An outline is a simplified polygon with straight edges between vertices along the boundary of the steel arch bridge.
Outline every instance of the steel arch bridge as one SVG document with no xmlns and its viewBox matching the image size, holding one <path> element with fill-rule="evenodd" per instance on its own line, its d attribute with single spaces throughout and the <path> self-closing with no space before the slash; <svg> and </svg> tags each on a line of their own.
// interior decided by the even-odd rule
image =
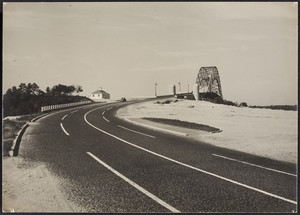
<svg viewBox="0 0 300 215">
<path fill-rule="evenodd" d="M 197 76 L 196 80 L 196 84 L 200 85 L 199 86 L 199 93 L 215 93 L 221 97 L 222 99 L 223 97 L 220 78 L 219 73 L 217 67 L 213 66 L 209 67 L 201 67 Z"/>
</svg>

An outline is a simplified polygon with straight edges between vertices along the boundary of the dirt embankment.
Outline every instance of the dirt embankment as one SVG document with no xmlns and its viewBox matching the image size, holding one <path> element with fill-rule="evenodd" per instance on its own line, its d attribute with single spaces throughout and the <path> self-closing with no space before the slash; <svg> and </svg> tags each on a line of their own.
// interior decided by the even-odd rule
<svg viewBox="0 0 300 215">
<path fill-rule="evenodd" d="M 203 130 L 191 129 L 188 130 L 187 126 L 182 127 L 172 126 L 167 127 L 170 129 L 176 129 L 182 132 L 188 133 L 188 137 L 194 139 L 221 147 L 240 151 L 277 160 L 293 163 L 297 163 L 297 111 L 272 110 L 266 109 L 256 109 L 245 107 L 236 107 L 202 101 L 180 100 L 171 99 L 169 100 L 163 99 L 158 102 L 152 101 L 126 106 L 118 111 L 118 116 L 133 121 L 148 123 L 143 118 L 148 118 L 155 119 L 156 122 L 162 119 L 175 122 L 182 125 L 181 121 L 203 125 L 220 129 L 223 132 L 213 133 L 207 132 Z M 155 122 L 150 122 L 153 126 Z"/>
</svg>

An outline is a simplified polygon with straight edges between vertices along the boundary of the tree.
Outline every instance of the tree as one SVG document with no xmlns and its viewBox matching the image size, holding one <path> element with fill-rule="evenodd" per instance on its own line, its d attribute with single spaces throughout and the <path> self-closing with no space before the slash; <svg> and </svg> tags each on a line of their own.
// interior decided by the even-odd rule
<svg viewBox="0 0 300 215">
<path fill-rule="evenodd" d="M 67 94 L 68 92 L 69 91 L 67 86 L 65 85 L 57 84 L 59 85 L 54 85 L 52 89 L 52 95 L 57 96 L 64 95 L 62 94 Z"/>
<path fill-rule="evenodd" d="M 38 85 L 36 83 L 30 84 L 32 83 L 28 83 L 26 89 L 26 93 L 32 95 L 39 95 L 41 92 Z"/>
<path fill-rule="evenodd" d="M 46 90 L 46 94 L 48 94 L 48 96 L 51 92 L 51 91 L 50 87 L 47 87 Z"/>
<path fill-rule="evenodd" d="M 74 85 L 70 85 L 69 87 L 68 85 L 67 93 L 68 95 L 74 92 L 75 92 L 76 89 Z"/>
<path fill-rule="evenodd" d="M 19 90 L 21 94 L 25 94 L 27 91 L 27 87 L 25 83 L 21 83 L 19 86 L 18 90 Z"/>
<path fill-rule="evenodd" d="M 57 104 L 66 103 L 76 102 L 81 100 L 81 97 L 73 96 L 69 95 L 74 92 L 78 92 L 82 91 L 81 86 L 77 85 L 76 86 L 72 85 L 69 86 L 60 84 L 52 86 L 52 88 L 48 87 L 46 88 L 46 92 L 43 92 L 36 83 L 30 83 L 26 84 L 22 82 L 18 87 L 14 86 L 11 88 L 9 88 L 3 96 L 2 102 L 3 102 L 3 116 L 14 115 L 20 115 L 34 113 L 39 112 L 41 106 Z"/>
<path fill-rule="evenodd" d="M 79 95 L 80 92 L 83 92 L 82 86 L 78 85 L 76 85 L 76 93 Z"/>
</svg>

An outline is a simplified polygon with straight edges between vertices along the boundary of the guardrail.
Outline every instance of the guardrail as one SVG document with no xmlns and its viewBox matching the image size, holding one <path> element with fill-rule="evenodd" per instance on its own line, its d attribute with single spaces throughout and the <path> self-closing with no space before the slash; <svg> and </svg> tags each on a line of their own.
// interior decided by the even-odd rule
<svg viewBox="0 0 300 215">
<path fill-rule="evenodd" d="M 45 106 L 41 107 L 41 112 L 42 112 L 58 109 L 70 107 L 77 106 L 85 104 L 92 103 L 92 101 L 83 101 L 79 102 L 69 103 L 63 104 L 53 105 Z"/>
</svg>

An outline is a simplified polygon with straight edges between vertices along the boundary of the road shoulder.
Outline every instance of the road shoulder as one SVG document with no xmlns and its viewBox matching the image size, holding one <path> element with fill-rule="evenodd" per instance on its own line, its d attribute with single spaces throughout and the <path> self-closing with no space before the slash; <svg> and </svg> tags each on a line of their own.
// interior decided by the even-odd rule
<svg viewBox="0 0 300 215">
<path fill-rule="evenodd" d="M 7 157 L 2 159 L 2 212 L 28 212 L 32 213 L 37 212 L 68 212 L 81 211 L 72 202 L 68 202 L 60 190 L 60 180 L 51 173 L 43 163 L 35 163 L 26 161 L 20 156 L 16 157 Z"/>
</svg>

